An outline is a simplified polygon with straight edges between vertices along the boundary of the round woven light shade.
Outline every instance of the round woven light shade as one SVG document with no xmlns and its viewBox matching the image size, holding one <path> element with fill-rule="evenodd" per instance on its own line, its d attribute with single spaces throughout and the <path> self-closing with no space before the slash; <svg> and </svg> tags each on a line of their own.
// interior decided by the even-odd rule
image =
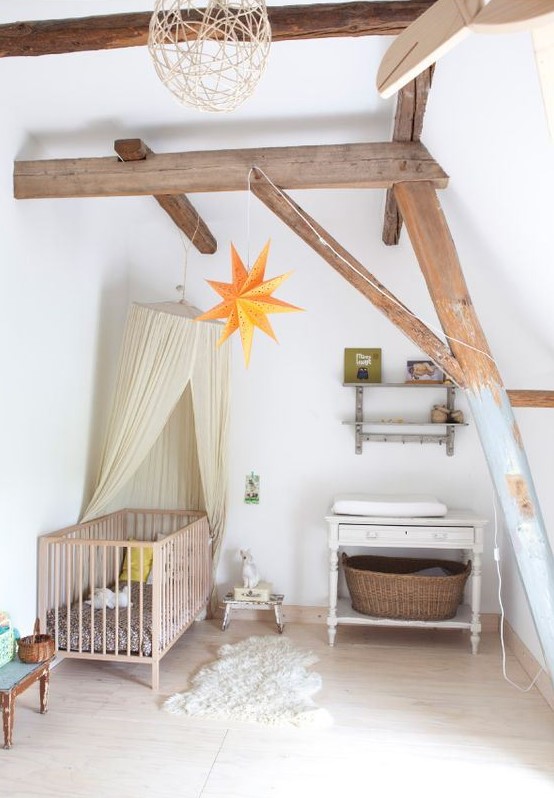
<svg viewBox="0 0 554 798">
<path fill-rule="evenodd" d="M 164 85 L 185 105 L 206 111 L 230 111 L 237 107 L 252 94 L 264 71 L 270 48 L 271 32 L 264 0 L 213 0 L 205 6 L 196 5 L 192 0 L 157 0 L 150 24 L 148 47 L 157 73 Z"/>
</svg>

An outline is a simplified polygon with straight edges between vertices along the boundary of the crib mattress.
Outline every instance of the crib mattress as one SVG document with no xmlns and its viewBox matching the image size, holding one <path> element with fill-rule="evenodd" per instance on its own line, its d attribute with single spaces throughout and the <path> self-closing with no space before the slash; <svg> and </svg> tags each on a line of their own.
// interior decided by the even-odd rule
<svg viewBox="0 0 554 798">
<path fill-rule="evenodd" d="M 435 497 L 426 495 L 393 495 L 350 493 L 336 495 L 332 508 L 332 512 L 337 515 L 373 516 L 384 517 L 441 517 L 447 514 L 447 506 Z"/>
<path fill-rule="evenodd" d="M 133 583 L 131 589 L 131 599 L 133 605 L 130 609 L 130 625 L 128 621 L 129 609 L 119 607 L 118 622 L 119 630 L 116 636 L 116 618 L 115 609 L 106 609 L 106 653 L 115 653 L 117 636 L 117 649 L 119 654 L 126 654 L 128 650 L 128 640 L 130 640 L 130 654 L 138 654 L 140 650 L 143 656 L 152 656 L 152 585 L 143 584 L 142 642 L 141 642 L 139 609 L 140 603 L 140 583 Z M 91 652 L 92 628 L 90 606 L 82 603 L 82 627 L 81 642 L 79 638 L 79 603 L 71 604 L 68 635 L 67 607 L 59 607 L 58 612 L 58 650 Z M 94 653 L 104 653 L 103 616 L 103 609 L 94 610 Z M 54 636 L 55 632 L 55 610 L 47 611 L 47 633 Z"/>
</svg>

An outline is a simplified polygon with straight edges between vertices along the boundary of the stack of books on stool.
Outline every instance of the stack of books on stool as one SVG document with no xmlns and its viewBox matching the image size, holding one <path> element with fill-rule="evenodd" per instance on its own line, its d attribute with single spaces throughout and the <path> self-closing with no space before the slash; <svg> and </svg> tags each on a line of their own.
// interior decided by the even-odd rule
<svg viewBox="0 0 554 798">
<path fill-rule="evenodd" d="M 238 587 L 234 587 L 233 595 L 234 601 L 256 601 L 265 602 L 269 601 L 272 591 L 272 584 L 261 580 L 255 588 Z"/>
</svg>

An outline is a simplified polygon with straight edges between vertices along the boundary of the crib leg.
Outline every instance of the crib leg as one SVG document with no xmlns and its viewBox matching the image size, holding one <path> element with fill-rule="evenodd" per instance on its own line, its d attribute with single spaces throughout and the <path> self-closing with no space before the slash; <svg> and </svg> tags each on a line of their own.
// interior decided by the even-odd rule
<svg viewBox="0 0 554 798">
<path fill-rule="evenodd" d="M 152 665 L 152 690 L 157 691 L 159 690 L 159 660 L 153 660 Z"/>
</svg>

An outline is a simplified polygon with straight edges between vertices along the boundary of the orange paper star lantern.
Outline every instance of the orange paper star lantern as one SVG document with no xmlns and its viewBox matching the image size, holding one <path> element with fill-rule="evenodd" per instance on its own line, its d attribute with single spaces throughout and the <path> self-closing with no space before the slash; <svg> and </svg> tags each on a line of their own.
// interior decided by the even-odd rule
<svg viewBox="0 0 554 798">
<path fill-rule="evenodd" d="M 268 241 L 256 261 L 250 272 L 245 267 L 233 244 L 231 244 L 232 267 L 232 284 L 208 280 L 213 289 L 222 297 L 223 301 L 210 310 L 197 317 L 197 321 L 222 318 L 228 319 L 217 345 L 221 345 L 228 337 L 238 329 L 240 333 L 246 365 L 249 365 L 254 329 L 257 327 L 275 340 L 277 340 L 267 317 L 268 313 L 282 313 L 298 311 L 303 309 L 270 296 L 290 275 L 291 271 L 270 280 L 264 281 L 265 270 L 269 251 L 270 241 Z"/>
</svg>

